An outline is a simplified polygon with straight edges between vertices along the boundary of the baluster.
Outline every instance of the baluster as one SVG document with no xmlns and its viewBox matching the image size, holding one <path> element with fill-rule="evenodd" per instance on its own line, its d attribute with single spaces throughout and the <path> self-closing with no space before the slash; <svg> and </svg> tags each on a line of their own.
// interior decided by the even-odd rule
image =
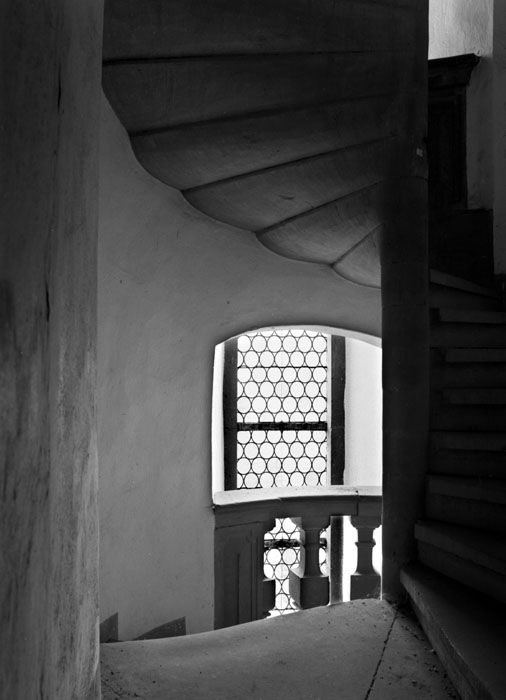
<svg viewBox="0 0 506 700">
<path fill-rule="evenodd" d="M 275 526 L 275 519 L 270 519 L 262 523 L 261 546 L 261 562 L 259 579 L 260 583 L 261 594 L 259 614 L 259 618 L 266 618 L 275 606 L 276 590 L 276 582 L 275 578 L 265 578 L 264 565 L 265 549 L 264 545 L 265 535 L 268 532 Z"/>
<path fill-rule="evenodd" d="M 357 570 L 351 577 L 350 599 L 371 598 L 379 598 L 381 593 L 381 576 L 374 568 L 372 560 L 372 551 L 376 543 L 373 537 L 374 530 L 381 525 L 381 517 L 377 516 L 351 516 L 351 524 L 357 529 L 358 536 L 356 544 L 357 548 Z"/>
<path fill-rule="evenodd" d="M 299 608 L 306 609 L 329 604 L 329 577 L 321 574 L 319 560 L 320 538 L 320 532 L 329 526 L 329 517 L 313 516 L 301 518 L 301 542 L 303 546 L 301 550 L 301 563 L 299 567 L 291 569 L 289 577 L 290 594 Z"/>
</svg>

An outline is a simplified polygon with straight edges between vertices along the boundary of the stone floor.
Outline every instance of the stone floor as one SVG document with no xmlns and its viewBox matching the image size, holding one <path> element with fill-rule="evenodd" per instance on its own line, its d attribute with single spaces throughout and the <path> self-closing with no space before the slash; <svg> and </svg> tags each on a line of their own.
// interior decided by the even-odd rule
<svg viewBox="0 0 506 700">
<path fill-rule="evenodd" d="M 101 647 L 103 700 L 123 700 L 134 698 L 145 700 L 233 700 L 249 698 L 259 700 L 441 700 L 458 697 L 421 629 L 410 615 L 398 611 L 382 601 L 367 600 L 314 609 L 287 616 L 246 624 L 217 631 L 168 639 L 107 644 Z"/>
</svg>

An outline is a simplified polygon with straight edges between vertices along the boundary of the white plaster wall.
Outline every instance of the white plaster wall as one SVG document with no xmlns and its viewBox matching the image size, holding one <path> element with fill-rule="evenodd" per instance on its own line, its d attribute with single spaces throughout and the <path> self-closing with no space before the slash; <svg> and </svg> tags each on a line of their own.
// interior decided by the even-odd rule
<svg viewBox="0 0 506 700">
<path fill-rule="evenodd" d="M 493 124 L 492 115 L 493 93 L 493 0 L 429 0 L 429 59 L 447 57 L 467 53 L 475 53 L 481 57 L 481 61 L 473 73 L 468 90 L 467 108 L 468 134 L 467 160 L 468 164 L 468 208 L 481 208 L 492 209 L 494 202 L 493 169 Z"/>
<path fill-rule="evenodd" d="M 345 461 L 344 484 L 349 485 L 382 485 L 382 352 L 380 347 L 356 339 L 346 338 L 345 431 Z"/>
<path fill-rule="evenodd" d="M 101 620 L 119 612 L 119 637 L 129 639 L 177 617 L 186 616 L 190 633 L 213 628 L 213 517 L 211 505 L 211 413 L 214 346 L 245 330 L 274 325 L 317 325 L 343 328 L 380 335 L 380 293 L 343 281 L 327 267 L 287 260 L 263 248 L 251 233 L 220 224 L 191 208 L 179 193 L 150 177 L 135 160 L 123 129 L 104 100 L 101 141 L 98 314 L 98 385 L 101 540 Z"/>
<path fill-rule="evenodd" d="M 506 0 L 495 0 L 494 5 L 494 100 L 493 107 L 494 129 L 494 238 L 495 270 L 497 274 L 506 275 Z"/>
</svg>

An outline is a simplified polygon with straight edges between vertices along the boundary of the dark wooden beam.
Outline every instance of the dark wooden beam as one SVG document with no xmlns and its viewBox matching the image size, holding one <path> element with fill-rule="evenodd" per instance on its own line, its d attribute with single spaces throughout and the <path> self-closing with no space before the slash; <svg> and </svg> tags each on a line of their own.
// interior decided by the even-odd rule
<svg viewBox="0 0 506 700">
<path fill-rule="evenodd" d="M 224 438 L 224 472 L 225 490 L 235 490 L 237 487 L 237 337 L 225 342 L 224 357 L 223 382 L 223 416 Z"/>
</svg>

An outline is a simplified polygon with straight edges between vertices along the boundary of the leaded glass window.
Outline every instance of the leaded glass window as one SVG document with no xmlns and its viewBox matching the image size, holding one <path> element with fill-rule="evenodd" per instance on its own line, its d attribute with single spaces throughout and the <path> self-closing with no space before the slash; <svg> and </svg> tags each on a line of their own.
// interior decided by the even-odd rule
<svg viewBox="0 0 506 700">
<path fill-rule="evenodd" d="M 227 489 L 247 489 L 309 486 L 314 487 L 341 483 L 344 466 L 344 338 L 306 329 L 274 329 L 247 333 L 227 342 L 225 348 L 224 405 L 225 443 L 225 484 Z M 281 614 L 293 611 L 295 607 L 288 590 L 289 569 L 300 563 L 300 531 L 296 520 L 277 519 L 275 526 L 265 537 L 264 566 L 266 576 L 276 580 L 276 613 Z M 320 559 L 323 567 L 326 559 L 326 539 L 323 535 Z"/>
</svg>

